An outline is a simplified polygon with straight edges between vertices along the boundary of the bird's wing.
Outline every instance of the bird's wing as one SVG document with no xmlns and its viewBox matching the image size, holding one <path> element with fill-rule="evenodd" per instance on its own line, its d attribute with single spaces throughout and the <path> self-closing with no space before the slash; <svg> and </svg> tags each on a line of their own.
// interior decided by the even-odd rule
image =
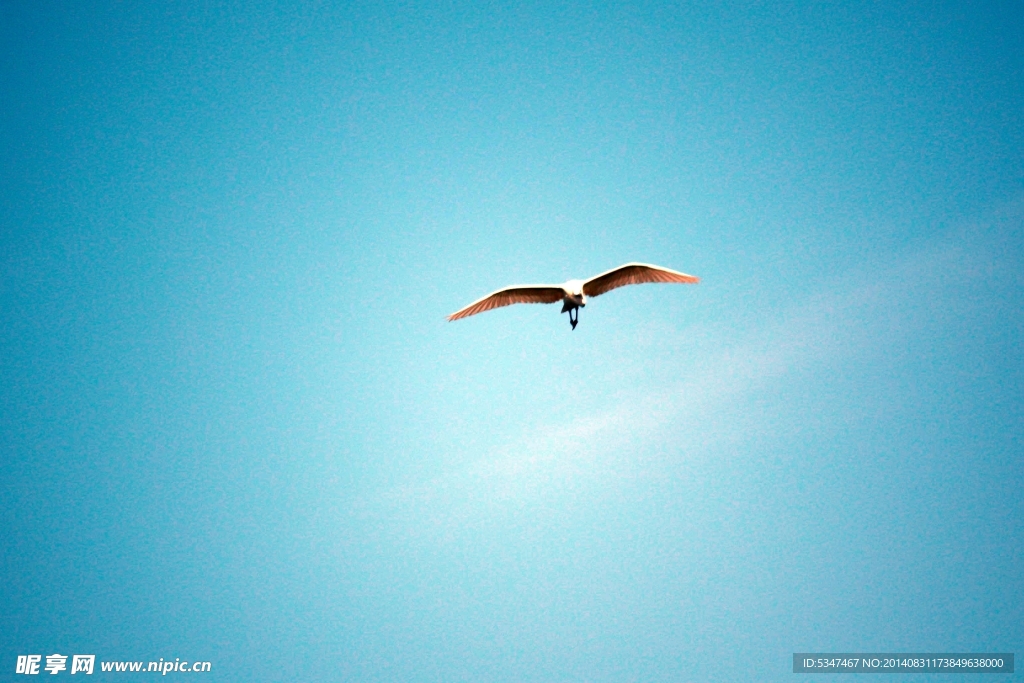
<svg viewBox="0 0 1024 683">
<path fill-rule="evenodd" d="M 508 287 L 492 293 L 472 303 L 447 317 L 450 322 L 496 308 L 519 303 L 554 303 L 562 300 L 566 293 L 562 286 L 544 285 L 525 285 Z"/>
<path fill-rule="evenodd" d="M 699 278 L 694 276 L 653 265 L 638 263 L 628 263 L 587 280 L 583 285 L 583 293 L 587 296 L 594 297 L 625 285 L 647 283 L 699 283 Z"/>
</svg>

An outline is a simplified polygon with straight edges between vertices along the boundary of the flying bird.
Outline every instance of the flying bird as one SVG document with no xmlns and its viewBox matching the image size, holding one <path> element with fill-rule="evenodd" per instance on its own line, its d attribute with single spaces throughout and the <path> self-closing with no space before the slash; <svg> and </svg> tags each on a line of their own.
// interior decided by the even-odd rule
<svg viewBox="0 0 1024 683">
<path fill-rule="evenodd" d="M 562 313 L 568 312 L 573 331 L 578 323 L 578 309 L 586 306 L 587 297 L 594 297 L 625 285 L 648 283 L 674 283 L 695 284 L 700 281 L 697 277 L 658 266 L 640 263 L 629 263 L 585 280 L 570 280 L 560 285 L 515 285 L 498 290 L 447 316 L 448 321 L 462 319 L 488 310 L 519 303 L 552 303 L 563 302 Z"/>
</svg>

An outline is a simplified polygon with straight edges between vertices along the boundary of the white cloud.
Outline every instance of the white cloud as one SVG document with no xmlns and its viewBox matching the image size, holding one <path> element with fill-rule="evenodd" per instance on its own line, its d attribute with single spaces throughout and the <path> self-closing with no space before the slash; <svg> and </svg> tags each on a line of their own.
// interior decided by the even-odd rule
<svg viewBox="0 0 1024 683">
<path fill-rule="evenodd" d="M 686 380 L 652 389 L 648 387 L 606 398 L 605 408 L 563 424 L 551 423 L 481 458 L 477 463 L 421 483 L 394 488 L 362 500 L 356 507 L 368 515 L 409 522 L 424 532 L 433 529 L 443 534 L 524 507 L 541 505 L 551 496 L 572 496 L 576 491 L 592 494 L 644 471 L 636 461 L 669 430 L 686 433 L 688 450 L 695 453 L 710 442 L 732 438 L 732 426 L 720 418 L 723 404 L 760 390 L 792 371 L 835 365 L 858 355 L 881 353 L 921 322 L 914 317 L 916 304 L 935 290 L 950 286 L 950 281 L 981 277 L 994 256 L 984 250 L 944 244 L 836 279 L 831 289 L 812 295 L 777 316 L 747 325 L 744 337 L 725 342 L 727 330 L 705 330 L 698 349 L 666 349 L 666 353 L 687 352 L 687 362 L 702 359 L 697 367 L 688 367 Z"/>
</svg>

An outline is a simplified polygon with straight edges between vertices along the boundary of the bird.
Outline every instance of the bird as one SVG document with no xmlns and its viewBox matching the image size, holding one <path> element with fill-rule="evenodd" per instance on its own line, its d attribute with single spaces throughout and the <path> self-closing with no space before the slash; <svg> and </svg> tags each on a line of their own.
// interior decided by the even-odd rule
<svg viewBox="0 0 1024 683">
<path fill-rule="evenodd" d="M 552 303 L 563 302 L 561 313 L 569 312 L 569 321 L 574 331 L 578 323 L 579 308 L 586 307 L 587 297 L 594 297 L 626 285 L 648 283 L 672 283 L 695 284 L 701 280 L 697 277 L 659 266 L 635 262 L 625 264 L 585 280 L 572 279 L 560 285 L 514 285 L 496 291 L 475 301 L 446 317 L 448 321 L 454 321 L 497 308 L 519 303 Z"/>
</svg>

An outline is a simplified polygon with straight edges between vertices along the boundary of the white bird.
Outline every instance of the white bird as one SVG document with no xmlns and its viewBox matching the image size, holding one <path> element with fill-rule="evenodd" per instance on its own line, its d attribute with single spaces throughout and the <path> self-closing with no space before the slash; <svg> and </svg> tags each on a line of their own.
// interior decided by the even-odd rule
<svg viewBox="0 0 1024 683">
<path fill-rule="evenodd" d="M 587 297 L 594 297 L 625 285 L 647 283 L 674 283 L 695 284 L 700 281 L 697 277 L 658 266 L 639 263 L 628 263 L 593 277 L 588 280 L 570 280 L 560 285 L 515 285 L 498 290 L 472 303 L 447 317 L 448 321 L 453 321 L 496 308 L 519 303 L 550 303 L 563 302 L 562 313 L 569 312 L 570 324 L 574 330 L 578 322 L 578 309 L 586 305 Z"/>
</svg>

